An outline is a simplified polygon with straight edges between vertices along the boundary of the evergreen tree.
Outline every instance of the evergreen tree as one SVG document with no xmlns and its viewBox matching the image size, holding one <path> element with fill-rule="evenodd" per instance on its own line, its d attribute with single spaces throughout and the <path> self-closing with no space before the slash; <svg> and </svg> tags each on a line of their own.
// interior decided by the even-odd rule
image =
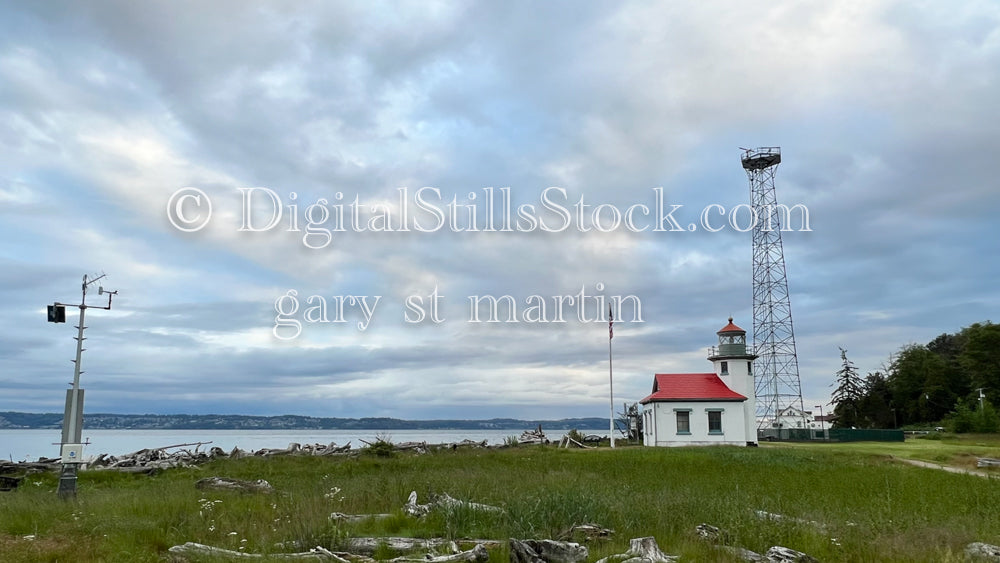
<svg viewBox="0 0 1000 563">
<path fill-rule="evenodd" d="M 860 416 L 860 406 L 861 400 L 865 394 L 865 387 L 856 367 L 847 357 L 847 351 L 840 347 L 842 366 L 836 374 L 836 381 L 837 387 L 831 395 L 831 402 L 834 406 L 834 413 L 837 417 L 835 427 L 850 428 L 859 426 Z"/>
<path fill-rule="evenodd" d="M 886 377 L 881 372 L 877 371 L 868 374 L 864 382 L 865 392 L 859 403 L 860 416 L 862 425 L 867 428 L 894 428 L 896 424 L 892 410 L 892 394 Z"/>
</svg>

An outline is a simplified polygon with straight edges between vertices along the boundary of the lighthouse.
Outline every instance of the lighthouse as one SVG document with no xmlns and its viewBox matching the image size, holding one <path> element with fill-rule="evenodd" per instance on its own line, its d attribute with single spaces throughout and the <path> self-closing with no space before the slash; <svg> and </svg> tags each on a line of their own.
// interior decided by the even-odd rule
<svg viewBox="0 0 1000 563">
<path fill-rule="evenodd" d="M 728 324 L 717 332 L 718 346 L 710 348 L 708 360 L 712 362 L 716 375 L 733 391 L 747 397 L 747 401 L 743 403 L 745 422 L 746 445 L 756 445 L 757 441 L 756 424 L 755 383 L 752 369 L 753 361 L 758 356 L 748 353 L 746 343 L 746 331 L 733 323 L 733 318 L 729 317 Z"/>
</svg>

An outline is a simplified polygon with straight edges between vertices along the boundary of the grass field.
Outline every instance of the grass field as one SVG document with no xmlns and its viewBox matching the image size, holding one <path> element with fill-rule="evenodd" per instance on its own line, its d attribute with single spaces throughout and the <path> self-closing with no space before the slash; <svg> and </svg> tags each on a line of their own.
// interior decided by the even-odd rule
<svg viewBox="0 0 1000 563">
<path fill-rule="evenodd" d="M 80 474 L 78 499 L 67 503 L 55 497 L 56 475 L 31 475 L 16 492 L 0 493 L 0 558 L 4 561 L 164 561 L 170 546 L 190 541 L 255 553 L 298 551 L 317 545 L 334 549 L 350 536 L 387 535 L 460 538 L 551 538 L 575 523 L 593 522 L 616 530 L 613 540 L 590 545 L 590 560 L 626 550 L 629 538 L 654 535 L 663 551 L 691 561 L 728 561 L 733 559 L 696 539 L 693 528 L 704 521 L 729 531 L 733 544 L 761 552 L 776 544 L 806 552 L 823 561 L 961 561 L 964 545 L 977 540 L 1000 545 L 1000 481 L 913 467 L 890 460 L 888 455 L 948 463 L 973 455 L 1000 457 L 1000 446 L 994 437 L 969 439 L 913 440 L 897 444 L 876 443 L 767 445 L 757 448 L 640 448 L 564 450 L 541 446 L 384 457 L 365 455 L 352 459 L 285 457 L 220 460 L 196 469 L 179 469 L 148 476 L 89 471 Z M 505 507 L 500 515 L 465 510 L 437 511 L 422 520 L 404 516 L 399 510 L 413 489 L 424 502 L 432 492 Z M 194 489 L 196 479 L 214 475 L 246 479 L 267 479 L 277 490 L 271 495 L 210 492 Z M 338 525 L 328 520 L 329 513 L 396 513 L 387 520 Z M 754 510 L 777 513 L 813 523 L 759 520 Z M 507 561 L 508 555 L 503 549 L 491 553 L 491 561 Z"/>
</svg>

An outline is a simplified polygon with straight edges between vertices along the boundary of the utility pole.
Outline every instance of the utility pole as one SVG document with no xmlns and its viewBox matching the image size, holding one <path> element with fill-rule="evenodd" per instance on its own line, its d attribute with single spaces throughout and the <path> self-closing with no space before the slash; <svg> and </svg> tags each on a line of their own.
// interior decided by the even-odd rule
<svg viewBox="0 0 1000 563">
<path fill-rule="evenodd" d="M 825 440 L 827 439 L 825 425 L 825 417 L 823 413 L 823 409 L 822 405 L 815 405 L 820 411 L 821 432 L 823 435 Z"/>
<path fill-rule="evenodd" d="M 613 334 L 613 311 L 609 303 L 609 392 L 610 414 L 609 432 L 610 442 L 610 447 L 615 449 L 615 438 L 614 434 L 615 428 L 614 417 L 615 419 L 614 410 L 613 379 L 612 346 Z"/>
<path fill-rule="evenodd" d="M 57 493 L 60 498 L 74 498 L 76 494 L 77 470 L 83 458 L 82 430 L 84 390 L 80 388 L 81 362 L 82 357 L 85 325 L 85 312 L 87 308 L 111 309 L 112 298 L 118 291 L 108 291 L 99 286 L 98 295 L 108 294 L 108 306 L 98 307 L 85 305 L 88 286 L 104 278 L 103 274 L 88 281 L 88 275 L 83 275 L 81 304 L 77 305 L 80 311 L 79 315 L 76 356 L 74 362 L 74 377 L 71 389 L 67 390 L 63 424 L 60 454 L 62 464 Z M 65 322 L 65 304 L 57 302 L 48 307 L 48 322 Z"/>
</svg>

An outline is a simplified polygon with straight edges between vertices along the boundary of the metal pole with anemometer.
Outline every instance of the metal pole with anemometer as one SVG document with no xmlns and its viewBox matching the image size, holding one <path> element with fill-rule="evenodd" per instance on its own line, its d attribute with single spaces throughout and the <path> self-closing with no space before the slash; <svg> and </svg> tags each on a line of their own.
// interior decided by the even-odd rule
<svg viewBox="0 0 1000 563">
<path fill-rule="evenodd" d="M 108 294 L 108 306 L 98 307 L 85 305 L 88 286 L 104 278 L 105 273 L 93 279 L 88 279 L 87 275 L 83 276 L 81 304 L 75 306 L 81 311 L 79 315 L 76 356 L 74 360 L 74 376 L 71 388 L 67 392 L 60 446 L 61 468 L 57 493 L 60 498 L 73 498 L 76 494 L 77 471 L 83 457 L 82 430 L 84 390 L 80 388 L 81 362 L 82 357 L 85 325 L 85 312 L 87 308 L 111 309 L 112 298 L 118 291 L 108 291 L 99 285 L 98 295 Z M 56 323 L 65 322 L 65 304 L 57 302 L 48 307 L 48 321 Z"/>
</svg>

